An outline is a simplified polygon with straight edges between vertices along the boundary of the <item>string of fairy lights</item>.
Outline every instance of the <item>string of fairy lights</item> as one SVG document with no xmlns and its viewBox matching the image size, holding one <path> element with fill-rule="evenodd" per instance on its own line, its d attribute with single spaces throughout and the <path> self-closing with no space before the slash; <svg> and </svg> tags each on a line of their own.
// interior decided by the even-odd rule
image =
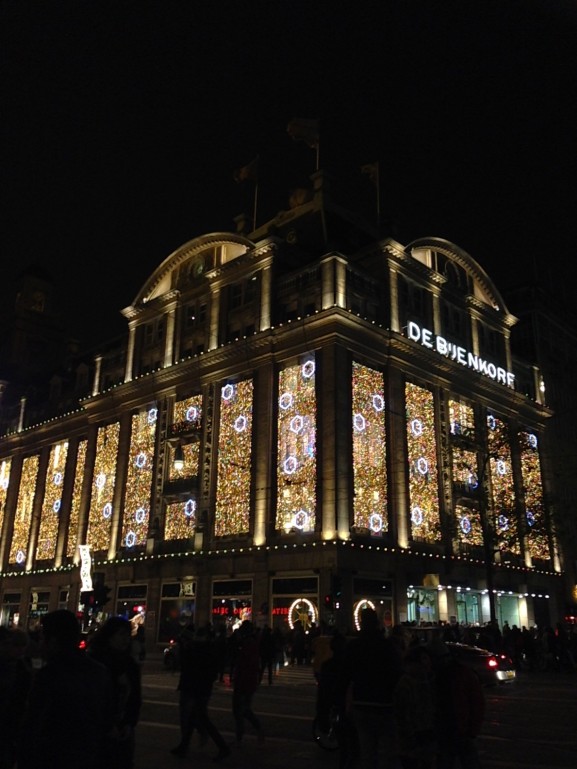
<svg viewBox="0 0 577 769">
<path fill-rule="evenodd" d="M 60 519 L 60 511 L 62 499 L 62 491 L 65 467 L 68 450 L 68 442 L 64 441 L 51 446 L 46 478 L 44 498 L 42 505 L 40 523 L 36 552 L 36 560 L 43 560 L 54 559 L 56 552 L 56 548 Z"/>
<path fill-rule="evenodd" d="M 95 459 L 91 498 L 88 520 L 87 542 L 91 547 L 92 551 L 106 550 L 109 545 L 111 534 L 114 489 L 116 477 L 116 467 L 118 454 L 120 426 L 119 421 L 111 424 L 99 427 L 97 434 Z"/>
<path fill-rule="evenodd" d="M 27 552 L 32 516 L 33 507 L 39 468 L 39 455 L 33 455 L 23 459 L 21 478 L 14 520 L 14 526 L 9 558 L 9 564 L 25 565 Z"/>
<path fill-rule="evenodd" d="M 131 436 L 127 477 L 123 509 L 122 532 L 121 545 L 127 547 L 132 547 L 145 544 L 148 535 L 155 445 L 158 416 L 157 408 L 150 408 L 149 410 L 133 415 L 131 422 Z"/>
</svg>

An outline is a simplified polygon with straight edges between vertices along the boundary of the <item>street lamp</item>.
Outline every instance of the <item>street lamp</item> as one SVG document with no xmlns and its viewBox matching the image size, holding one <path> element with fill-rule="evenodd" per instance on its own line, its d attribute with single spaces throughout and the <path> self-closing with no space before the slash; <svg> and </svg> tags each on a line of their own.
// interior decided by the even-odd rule
<svg viewBox="0 0 577 769">
<path fill-rule="evenodd" d="M 174 451 L 173 464 L 173 468 L 175 471 L 179 471 L 183 470 L 184 466 L 184 455 L 182 446 L 180 442 L 176 446 Z"/>
</svg>

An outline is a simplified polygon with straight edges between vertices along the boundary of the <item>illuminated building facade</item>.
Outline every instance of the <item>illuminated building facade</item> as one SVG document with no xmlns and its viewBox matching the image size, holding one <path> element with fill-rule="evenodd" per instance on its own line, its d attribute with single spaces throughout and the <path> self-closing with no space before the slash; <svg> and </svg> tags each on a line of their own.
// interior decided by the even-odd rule
<svg viewBox="0 0 577 769">
<path fill-rule="evenodd" d="M 43 610 L 81 605 L 80 546 L 90 548 L 93 581 L 111 587 L 111 602 L 104 611 L 145 615 L 149 647 L 166 642 L 185 620 L 234 623 L 249 616 L 259 623 L 327 622 L 351 630 L 365 601 L 375 605 L 384 624 L 456 622 L 481 625 L 491 618 L 490 589 L 497 621 L 522 626 L 555 622 L 563 588 L 562 567 L 547 508 L 551 477 L 541 443 L 551 413 L 542 400 L 536 367 L 515 360 L 509 341 L 515 321 L 489 276 L 470 256 L 451 243 L 430 237 L 404 246 L 373 231 L 331 201 L 326 175 L 316 172 L 311 198 L 252 232 L 218 233 L 194 238 L 162 261 L 124 313 L 127 335 L 120 348 L 106 351 L 91 363 L 91 393 L 65 415 L 8 430 L 0 442 L 0 596 L 1 622 L 33 623 Z"/>
</svg>

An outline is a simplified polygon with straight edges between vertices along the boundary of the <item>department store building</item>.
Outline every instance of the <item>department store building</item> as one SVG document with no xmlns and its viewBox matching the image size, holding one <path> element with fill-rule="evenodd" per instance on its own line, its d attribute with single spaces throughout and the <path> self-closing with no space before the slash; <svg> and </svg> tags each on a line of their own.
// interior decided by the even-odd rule
<svg viewBox="0 0 577 769">
<path fill-rule="evenodd" d="M 546 504 L 551 476 L 541 445 L 550 412 L 543 400 L 542 383 L 536 366 L 513 358 L 509 336 L 515 321 L 489 275 L 460 247 L 438 238 L 426 238 L 404 245 L 378 234 L 332 200 L 327 176 L 317 171 L 309 198 L 250 233 L 239 216 L 237 231 L 206 234 L 190 240 L 162 261 L 127 308 L 124 342 L 90 360 L 89 391 L 68 413 L 27 424 L 25 403 L 17 421 L 0 439 L 0 623 L 32 627 L 44 611 L 65 607 L 86 614 L 83 604 L 91 584 L 110 587 L 110 601 L 101 611 L 144 617 L 148 648 L 160 648 L 185 621 L 235 624 L 248 617 L 263 624 L 325 623 L 352 631 L 362 606 L 374 605 L 384 626 L 449 622 L 484 625 L 494 613 L 498 622 L 528 626 L 556 623 L 563 591 L 562 564 Z"/>
</svg>

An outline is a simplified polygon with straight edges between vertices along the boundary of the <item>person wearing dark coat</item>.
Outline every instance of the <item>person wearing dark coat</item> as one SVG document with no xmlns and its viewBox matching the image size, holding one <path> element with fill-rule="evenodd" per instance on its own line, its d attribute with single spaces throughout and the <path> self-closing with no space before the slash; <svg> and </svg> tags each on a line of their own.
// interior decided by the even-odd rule
<svg viewBox="0 0 577 769">
<path fill-rule="evenodd" d="M 172 754 L 182 758 L 186 755 L 194 730 L 198 730 L 202 741 L 208 735 L 219 749 L 214 761 L 221 761 L 229 755 L 230 749 L 220 733 L 209 717 L 208 706 L 212 691 L 213 685 L 219 674 L 219 662 L 217 650 L 206 628 L 199 628 L 195 633 L 193 627 L 185 627 L 179 638 L 181 668 L 178 687 L 179 695 L 179 707 L 181 738 L 179 744 L 171 750 Z"/>
<path fill-rule="evenodd" d="M 105 667 L 79 650 L 80 628 L 74 613 L 66 610 L 58 610 L 46 614 L 42 619 L 42 645 L 46 664 L 35 673 L 22 726 L 17 752 L 18 769 L 104 769 L 109 767 L 102 750 L 112 726 L 112 690 L 110 677 Z"/>
<path fill-rule="evenodd" d="M 386 767 L 394 767 L 396 748 L 396 734 L 393 710 L 393 696 L 402 668 L 402 660 L 397 646 L 384 636 L 375 611 L 369 607 L 361 611 L 359 635 L 347 644 L 342 669 L 343 680 L 342 685 L 347 697 L 347 710 L 355 727 L 358 740 L 360 769 L 375 769 L 379 764 L 379 756 L 383 756 Z"/>
<path fill-rule="evenodd" d="M 109 618 L 93 637 L 88 648 L 88 655 L 105 666 L 111 676 L 113 691 L 113 727 L 106 741 L 105 748 L 108 769 L 132 769 L 134 762 L 135 738 L 135 728 L 138 722 L 142 700 L 141 693 L 141 676 L 140 667 L 132 655 L 131 623 L 122 617 L 114 617 Z"/>
<path fill-rule="evenodd" d="M 236 736 L 237 744 L 241 743 L 244 733 L 244 725 L 245 719 L 253 726 L 256 731 L 259 742 L 264 741 L 264 735 L 260 721 L 252 709 L 252 700 L 260 682 L 260 655 L 258 639 L 252 622 L 244 620 L 238 630 L 237 650 L 233 674 L 233 713 L 235 720 Z"/>
</svg>

